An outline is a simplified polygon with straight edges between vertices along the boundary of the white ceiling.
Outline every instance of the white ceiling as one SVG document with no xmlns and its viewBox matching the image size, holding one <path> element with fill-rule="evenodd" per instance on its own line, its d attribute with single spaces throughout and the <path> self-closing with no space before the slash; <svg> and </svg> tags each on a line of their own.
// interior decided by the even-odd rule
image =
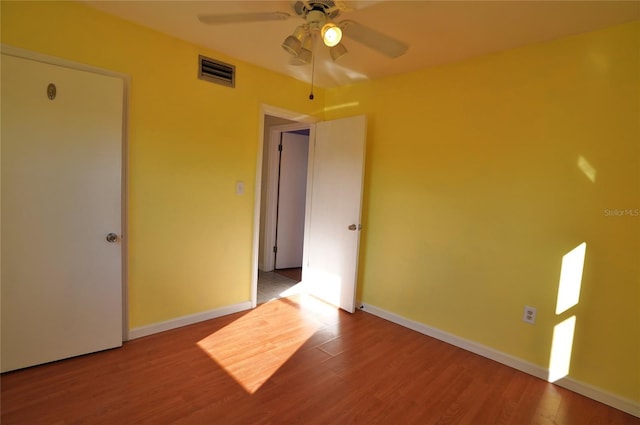
<svg viewBox="0 0 640 425">
<path fill-rule="evenodd" d="M 370 0 L 342 2 L 352 9 L 341 13 L 334 21 L 349 19 L 373 28 L 409 44 L 409 50 L 402 57 L 390 59 L 347 38 L 342 42 L 350 52 L 334 63 L 328 55 L 328 49 L 320 44 L 316 50 L 315 84 L 324 87 L 342 86 L 355 81 L 404 73 L 530 44 L 547 41 L 569 35 L 582 33 L 622 23 L 640 19 L 640 1 L 480 1 L 425 1 Z M 281 48 L 282 40 L 304 21 L 292 13 L 290 1 L 85 1 L 89 5 L 106 12 L 239 59 L 307 82 L 311 81 L 311 66 L 289 65 L 290 56 Z M 200 14 L 216 14 L 278 11 L 290 13 L 292 17 L 283 21 L 228 24 L 214 26 L 202 24 L 196 17 Z"/>
</svg>

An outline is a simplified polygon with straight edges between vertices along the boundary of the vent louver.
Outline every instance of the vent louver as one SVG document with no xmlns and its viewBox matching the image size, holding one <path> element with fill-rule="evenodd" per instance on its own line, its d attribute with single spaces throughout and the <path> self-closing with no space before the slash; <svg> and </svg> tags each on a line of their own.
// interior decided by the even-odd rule
<svg viewBox="0 0 640 425">
<path fill-rule="evenodd" d="M 198 78 L 204 80 L 230 87 L 235 87 L 235 66 L 228 64 L 200 55 L 199 56 L 199 65 Z"/>
</svg>

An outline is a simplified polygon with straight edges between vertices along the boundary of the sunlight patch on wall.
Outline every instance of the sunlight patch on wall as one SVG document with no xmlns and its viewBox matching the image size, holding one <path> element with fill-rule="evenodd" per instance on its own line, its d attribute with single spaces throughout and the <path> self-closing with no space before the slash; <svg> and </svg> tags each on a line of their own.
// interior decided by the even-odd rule
<svg viewBox="0 0 640 425">
<path fill-rule="evenodd" d="M 359 106 L 360 103 L 356 101 L 352 102 L 349 102 L 333 106 L 325 107 L 324 110 L 326 112 L 342 109 L 355 107 Z"/>
<path fill-rule="evenodd" d="M 568 375 L 570 368 L 573 341 L 575 328 L 576 319 L 575 315 L 558 324 L 554 328 L 550 360 L 549 375 L 548 382 L 554 382 Z"/>
<path fill-rule="evenodd" d="M 589 55 L 590 64 L 592 69 L 601 74 L 604 74 L 608 72 L 610 68 L 609 58 L 600 51 L 592 51 Z"/>
<path fill-rule="evenodd" d="M 317 330 L 324 326 L 321 322 L 312 318 L 297 320 L 293 323 L 284 323 L 268 320 L 269 314 L 262 311 L 272 309 L 299 309 L 298 305 L 288 299 L 270 301 L 258 307 L 221 329 L 204 338 L 197 343 L 199 347 L 249 393 L 253 394 L 275 374 Z M 256 329 L 255 315 L 266 317 L 259 324 L 260 329 Z M 291 317 L 297 317 L 297 313 L 293 313 Z M 313 307 L 306 303 L 305 308 Z M 261 338 L 255 338 L 258 333 Z M 278 303 L 276 308 L 273 303 Z M 281 313 L 277 314 L 282 317 Z"/>
<path fill-rule="evenodd" d="M 578 167 L 585 175 L 591 182 L 595 183 L 596 177 L 596 170 L 583 156 L 579 156 L 578 159 L 578 164 L 577 162 Z"/>
<path fill-rule="evenodd" d="M 558 291 L 555 313 L 559 315 L 567 311 L 578 304 L 580 295 L 586 250 L 586 242 L 583 242 L 563 256 Z M 576 321 L 576 316 L 574 315 L 554 326 L 552 345 L 549 363 L 549 382 L 554 382 L 569 374 Z"/>
<path fill-rule="evenodd" d="M 579 300 L 586 249 L 586 242 L 583 242 L 568 253 L 563 256 L 560 278 L 555 314 L 560 314 L 566 311 L 570 308 L 578 304 Z"/>
</svg>

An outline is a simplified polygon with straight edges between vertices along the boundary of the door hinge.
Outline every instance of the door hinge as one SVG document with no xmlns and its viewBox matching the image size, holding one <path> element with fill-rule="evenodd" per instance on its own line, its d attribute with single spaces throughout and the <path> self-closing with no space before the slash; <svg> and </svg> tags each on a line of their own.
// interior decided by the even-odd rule
<svg viewBox="0 0 640 425">
<path fill-rule="evenodd" d="M 277 253 L 277 246 L 274 246 L 273 248 L 273 252 L 276 253 Z"/>
<path fill-rule="evenodd" d="M 281 151 L 282 153 L 283 147 L 282 143 L 278 145 L 278 150 L 280 153 Z"/>
</svg>

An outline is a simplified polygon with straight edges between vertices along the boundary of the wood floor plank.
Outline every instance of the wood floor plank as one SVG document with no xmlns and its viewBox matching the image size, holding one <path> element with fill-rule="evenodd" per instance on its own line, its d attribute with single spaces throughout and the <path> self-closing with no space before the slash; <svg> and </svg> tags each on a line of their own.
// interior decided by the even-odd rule
<svg viewBox="0 0 640 425">
<path fill-rule="evenodd" d="M 0 376 L 2 425 L 75 424 L 183 424 L 278 424 L 436 424 L 511 425 L 534 424 L 575 425 L 640 425 L 640 419 L 500 364 L 360 311 L 352 315 L 337 310 L 310 297 L 296 296 L 262 304 L 258 308 L 127 342 L 120 348 L 8 373 Z"/>
</svg>

